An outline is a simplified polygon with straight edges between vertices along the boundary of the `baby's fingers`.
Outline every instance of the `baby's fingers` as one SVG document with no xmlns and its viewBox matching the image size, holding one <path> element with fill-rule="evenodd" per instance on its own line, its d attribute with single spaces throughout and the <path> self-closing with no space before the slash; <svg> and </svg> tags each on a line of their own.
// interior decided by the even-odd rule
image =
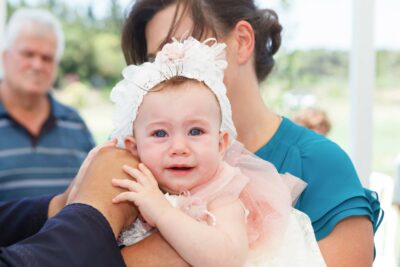
<svg viewBox="0 0 400 267">
<path fill-rule="evenodd" d="M 127 165 L 123 165 L 123 170 L 131 176 L 135 178 L 138 183 L 144 186 L 152 185 L 152 184 L 149 180 L 150 178 L 144 173 L 140 170 L 135 168 L 133 168 Z"/>
<path fill-rule="evenodd" d="M 140 190 L 140 186 L 137 182 L 127 179 L 112 179 L 112 182 L 113 186 L 123 188 L 133 192 L 137 192 Z"/>
<path fill-rule="evenodd" d="M 152 173 L 147 167 L 145 164 L 141 163 L 139 163 L 138 166 L 139 170 L 148 177 L 148 179 L 153 185 L 158 186 L 158 184 L 155 178 Z"/>
<path fill-rule="evenodd" d="M 136 198 L 135 197 L 136 193 L 132 192 L 124 192 L 117 195 L 117 196 L 112 199 L 113 204 L 114 203 L 118 203 L 128 201 L 134 203 Z"/>
</svg>

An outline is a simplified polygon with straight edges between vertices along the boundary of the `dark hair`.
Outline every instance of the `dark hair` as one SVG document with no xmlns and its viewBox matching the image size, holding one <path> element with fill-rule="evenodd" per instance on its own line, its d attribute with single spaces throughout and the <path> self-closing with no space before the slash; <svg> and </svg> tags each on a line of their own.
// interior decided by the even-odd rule
<svg viewBox="0 0 400 267">
<path fill-rule="evenodd" d="M 220 34 L 225 34 L 232 30 L 240 20 L 246 20 L 252 25 L 255 35 L 255 68 L 258 80 L 261 81 L 266 78 L 271 71 L 274 65 L 273 55 L 278 51 L 281 43 L 281 35 L 282 27 L 279 22 L 277 14 L 273 11 L 269 9 L 258 9 L 252 0 L 137 0 L 126 20 L 123 28 L 122 39 L 122 48 L 127 64 L 139 64 L 146 61 L 147 49 L 145 34 L 145 29 L 147 24 L 153 17 L 158 12 L 172 4 L 177 4 L 175 15 L 165 42 L 168 42 L 173 36 L 175 28 L 179 23 L 181 18 L 178 18 L 178 13 L 184 15 L 188 10 L 194 23 L 191 35 L 199 39 L 205 36 L 207 30 L 212 32 L 216 37 Z"/>
</svg>

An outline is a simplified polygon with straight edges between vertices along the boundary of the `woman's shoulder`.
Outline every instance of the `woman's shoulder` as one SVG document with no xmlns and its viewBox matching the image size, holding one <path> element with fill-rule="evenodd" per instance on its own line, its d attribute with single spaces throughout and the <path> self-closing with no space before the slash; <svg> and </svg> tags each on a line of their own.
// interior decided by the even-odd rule
<svg viewBox="0 0 400 267">
<path fill-rule="evenodd" d="M 292 122 L 285 117 L 273 139 L 264 148 L 265 155 L 269 157 L 264 159 L 271 161 L 282 174 L 288 172 L 306 182 L 307 186 L 295 206 L 310 217 L 317 239 L 322 239 L 330 233 L 337 223 L 351 216 L 368 216 L 374 224 L 374 230 L 379 224 L 379 203 L 373 193 L 363 188 L 354 166 L 349 156 L 339 145 L 325 137 Z"/>
<path fill-rule="evenodd" d="M 351 161 L 347 153 L 336 143 L 330 139 L 313 131 L 298 125 L 295 125 L 300 133 L 299 137 L 296 141 L 292 143 L 292 149 L 296 149 L 299 151 L 299 155 L 304 162 L 304 164 L 310 163 L 311 164 L 322 163 L 327 164 L 322 166 L 328 166 L 332 164 L 348 164 L 352 165 Z"/>
<path fill-rule="evenodd" d="M 299 177 L 307 181 L 307 177 L 310 172 L 323 172 L 325 175 L 334 171 L 338 171 L 338 168 L 352 175 L 356 175 L 352 162 L 346 152 L 337 144 L 331 140 L 302 126 L 298 125 L 286 118 L 283 118 L 282 122 L 276 133 L 268 143 L 256 153 L 260 157 L 273 163 L 279 171 L 281 173 L 289 172 L 294 175 Z"/>
<path fill-rule="evenodd" d="M 295 148 L 299 150 L 303 156 L 317 152 L 320 154 L 321 152 L 336 153 L 340 154 L 345 153 L 341 147 L 337 144 L 331 140 L 324 136 L 302 126 L 297 124 L 286 118 L 284 118 L 281 124 L 286 124 L 280 137 L 282 144 L 287 146 L 289 148 Z"/>
</svg>

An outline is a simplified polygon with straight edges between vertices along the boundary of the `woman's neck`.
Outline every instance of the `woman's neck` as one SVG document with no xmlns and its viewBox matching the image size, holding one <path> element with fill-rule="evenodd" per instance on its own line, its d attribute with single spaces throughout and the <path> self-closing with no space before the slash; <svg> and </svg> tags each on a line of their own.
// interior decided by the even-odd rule
<svg viewBox="0 0 400 267">
<path fill-rule="evenodd" d="M 232 106 L 233 120 L 236 127 L 238 135 L 237 139 L 244 144 L 246 148 L 252 152 L 255 152 L 270 140 L 277 130 L 281 122 L 281 117 L 268 109 L 265 105 L 261 96 L 258 81 L 254 74 L 254 77 L 243 75 L 245 77 L 250 77 L 247 79 L 242 79 L 227 91 Z"/>
</svg>

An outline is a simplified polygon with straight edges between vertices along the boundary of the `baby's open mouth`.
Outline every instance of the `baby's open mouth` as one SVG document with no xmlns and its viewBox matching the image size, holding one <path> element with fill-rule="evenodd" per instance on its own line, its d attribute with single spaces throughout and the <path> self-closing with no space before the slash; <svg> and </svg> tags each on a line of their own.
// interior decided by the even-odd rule
<svg viewBox="0 0 400 267">
<path fill-rule="evenodd" d="M 175 167 L 170 167 L 167 169 L 179 171 L 184 171 L 193 169 L 193 167 L 189 167 L 185 166 L 180 167 L 174 166 Z"/>
<path fill-rule="evenodd" d="M 184 176 L 190 174 L 194 169 L 194 167 L 188 166 L 170 166 L 172 167 L 168 167 L 167 170 L 168 171 L 172 174 L 178 176 Z"/>
</svg>

